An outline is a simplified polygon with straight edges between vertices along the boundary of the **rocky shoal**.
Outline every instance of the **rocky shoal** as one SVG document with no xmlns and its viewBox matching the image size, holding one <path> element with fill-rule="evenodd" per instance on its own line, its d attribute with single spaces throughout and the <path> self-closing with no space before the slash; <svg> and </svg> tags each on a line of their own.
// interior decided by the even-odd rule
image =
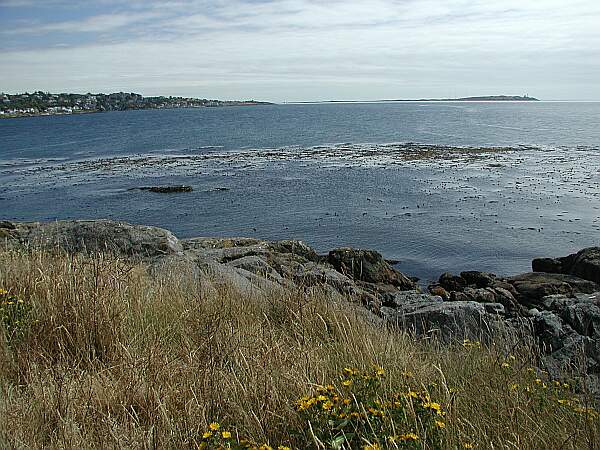
<svg viewBox="0 0 600 450">
<path fill-rule="evenodd" d="M 294 240 L 271 241 L 249 238 L 225 238 L 203 237 L 179 239 L 166 229 L 105 220 L 22 223 L 0 220 L 0 238 L 5 246 L 64 250 L 68 252 L 109 252 L 146 262 L 152 275 L 182 274 L 200 278 L 208 274 L 215 280 L 228 283 L 242 292 L 265 293 L 290 288 L 303 289 L 318 287 L 334 297 L 346 298 L 364 307 L 373 320 L 383 325 L 392 324 L 414 332 L 419 336 L 435 335 L 445 341 L 466 339 L 488 341 L 500 333 L 535 340 L 542 352 L 541 365 L 556 376 L 565 370 L 576 369 L 585 373 L 586 388 L 600 396 L 600 247 L 593 247 L 565 257 L 535 259 L 532 264 L 533 272 L 507 277 L 484 272 L 471 271 L 458 274 L 445 273 L 425 290 L 418 286 L 417 280 L 399 272 L 375 250 L 340 248 L 332 250 L 326 255 L 320 255 L 303 242 Z"/>
</svg>

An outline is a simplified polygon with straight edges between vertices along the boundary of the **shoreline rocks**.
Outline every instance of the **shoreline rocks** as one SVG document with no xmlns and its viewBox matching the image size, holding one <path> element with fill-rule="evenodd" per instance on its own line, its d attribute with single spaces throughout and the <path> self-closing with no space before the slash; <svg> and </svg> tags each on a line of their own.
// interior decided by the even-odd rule
<svg viewBox="0 0 600 450">
<path fill-rule="evenodd" d="M 90 253 L 107 252 L 147 262 L 150 273 L 156 276 L 176 276 L 186 274 L 200 279 L 207 274 L 229 283 L 242 292 L 267 293 L 288 288 L 310 289 L 318 286 L 331 295 L 351 300 L 379 317 L 381 323 L 409 330 L 422 337 L 437 336 L 443 341 L 468 339 L 491 340 L 500 329 L 507 335 L 523 336 L 523 329 L 541 346 L 543 366 L 557 373 L 561 370 L 581 366 L 582 357 L 587 374 L 588 389 L 600 395 L 600 247 L 592 247 L 562 258 L 537 258 L 532 264 L 534 272 L 504 278 L 488 272 L 466 271 L 456 275 L 445 273 L 423 293 L 413 279 L 392 267 L 381 254 L 373 250 L 346 248 L 333 249 L 323 257 L 303 242 L 294 240 L 269 241 L 251 238 L 224 238 L 202 237 L 181 240 L 166 229 L 107 220 L 86 220 L 20 223 L 0 220 L 0 243 L 7 246 Z"/>
</svg>

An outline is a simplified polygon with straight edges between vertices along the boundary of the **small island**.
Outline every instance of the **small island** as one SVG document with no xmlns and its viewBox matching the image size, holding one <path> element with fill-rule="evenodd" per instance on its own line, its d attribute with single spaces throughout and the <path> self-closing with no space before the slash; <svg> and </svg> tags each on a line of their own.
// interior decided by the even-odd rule
<svg viewBox="0 0 600 450">
<path fill-rule="evenodd" d="M 497 95 L 490 96 L 481 96 L 465 97 L 457 98 L 435 99 L 404 100 L 385 100 L 388 101 L 431 101 L 435 102 L 446 101 L 495 101 L 518 101 L 516 102 L 525 101 L 541 101 L 538 99 L 527 95 L 521 96 Z"/>
<path fill-rule="evenodd" d="M 57 115 L 147 109 L 191 108 L 235 106 L 249 106 L 269 104 L 271 103 L 252 100 L 240 101 L 228 101 L 168 96 L 145 97 L 136 93 L 126 93 L 122 92 L 107 94 L 80 94 L 66 93 L 54 94 L 47 92 L 38 91 L 33 93 L 11 94 L 0 93 L 0 118 L 8 118 L 47 115 Z"/>
</svg>

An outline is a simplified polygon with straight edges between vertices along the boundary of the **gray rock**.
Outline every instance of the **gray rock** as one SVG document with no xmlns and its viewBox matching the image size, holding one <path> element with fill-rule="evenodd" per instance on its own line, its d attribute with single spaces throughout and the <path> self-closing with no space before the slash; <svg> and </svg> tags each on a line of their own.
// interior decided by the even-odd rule
<svg viewBox="0 0 600 450">
<path fill-rule="evenodd" d="M 566 258 L 561 259 L 565 271 L 570 274 L 600 284 L 600 247 L 590 247 L 582 250 L 576 254 Z"/>
<path fill-rule="evenodd" d="M 538 258 L 533 260 L 532 264 L 533 270 L 537 272 L 561 273 L 571 275 L 600 284 L 600 247 L 589 247 L 578 252 L 564 257 L 554 259 L 552 258 Z"/>
<path fill-rule="evenodd" d="M 558 273 L 562 273 L 562 264 L 559 259 L 547 258 L 537 258 L 532 261 L 532 270 L 535 272 Z"/>
<path fill-rule="evenodd" d="M 464 271 L 460 273 L 460 277 L 469 285 L 474 285 L 478 288 L 484 288 L 492 286 L 494 284 L 496 276 L 493 274 L 487 272 L 471 271 Z"/>
<path fill-rule="evenodd" d="M 519 294 L 519 301 L 526 304 L 537 305 L 543 297 L 550 295 L 561 294 L 572 297 L 576 293 L 591 293 L 597 290 L 600 290 L 599 286 L 592 282 L 572 276 L 563 274 L 553 274 L 538 272 L 516 275 L 508 279 Z"/>
<path fill-rule="evenodd" d="M 488 313 L 482 304 L 475 302 L 439 302 L 419 302 L 409 303 L 397 308 L 381 308 L 384 319 L 388 322 L 413 331 L 419 336 L 434 334 L 445 340 L 469 338 L 482 339 L 489 338 L 492 328 L 491 324 L 497 320 L 493 314 Z M 492 309 L 502 310 L 502 305 L 498 305 Z"/>
<path fill-rule="evenodd" d="M 456 291 L 460 292 L 469 285 L 466 280 L 460 276 L 455 276 L 448 272 L 441 274 L 439 279 L 438 284 L 443 287 L 447 292 Z"/>
<path fill-rule="evenodd" d="M 232 260 L 227 265 L 235 268 L 242 269 L 257 275 L 280 282 L 284 280 L 281 275 L 259 256 L 244 256 L 244 257 Z"/>
<path fill-rule="evenodd" d="M 414 288 L 415 283 L 406 276 L 393 268 L 385 261 L 380 253 L 372 250 L 361 250 L 349 248 L 339 248 L 329 252 L 328 259 L 329 263 L 338 271 L 356 280 L 371 283 L 376 283 L 387 284 L 395 286 L 401 290 L 409 290 Z"/>
<path fill-rule="evenodd" d="M 467 297 L 470 301 L 474 301 L 484 303 L 492 303 L 496 302 L 496 295 L 494 291 L 489 288 L 481 288 L 477 289 L 471 288 L 466 288 L 463 292 Z"/>
<path fill-rule="evenodd" d="M 169 231 L 156 227 L 137 225 L 107 220 L 94 220 L 90 221 L 81 220 L 77 221 L 62 221 L 43 223 L 30 223 L 18 224 L 12 232 L 14 237 L 23 245 L 37 248 L 54 249 L 58 248 L 70 252 L 85 252 L 89 253 L 102 252 L 113 252 L 124 256 L 141 257 L 155 257 L 182 253 L 183 249 L 177 238 Z"/>
</svg>

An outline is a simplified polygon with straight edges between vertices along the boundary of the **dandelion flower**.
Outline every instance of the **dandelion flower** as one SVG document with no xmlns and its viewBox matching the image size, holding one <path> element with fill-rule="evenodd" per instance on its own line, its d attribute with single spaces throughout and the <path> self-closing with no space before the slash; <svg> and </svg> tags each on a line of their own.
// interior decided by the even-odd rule
<svg viewBox="0 0 600 450">
<path fill-rule="evenodd" d="M 204 432 L 202 436 L 204 440 L 205 439 L 208 439 L 213 436 L 213 435 L 212 431 L 206 431 L 208 432 Z"/>
<path fill-rule="evenodd" d="M 401 441 L 416 441 L 420 438 L 414 433 L 407 433 L 399 436 L 398 435 L 398 440 Z"/>
<path fill-rule="evenodd" d="M 442 429 L 446 427 L 446 425 L 443 421 L 437 420 L 436 419 L 435 424 L 438 428 Z"/>
<path fill-rule="evenodd" d="M 223 431 L 222 433 L 222 437 L 225 439 L 230 439 L 232 435 L 231 432 L 227 431 Z"/>
<path fill-rule="evenodd" d="M 220 424 L 217 422 L 213 422 L 209 424 L 209 429 L 213 431 L 218 431 L 220 428 Z"/>
</svg>

